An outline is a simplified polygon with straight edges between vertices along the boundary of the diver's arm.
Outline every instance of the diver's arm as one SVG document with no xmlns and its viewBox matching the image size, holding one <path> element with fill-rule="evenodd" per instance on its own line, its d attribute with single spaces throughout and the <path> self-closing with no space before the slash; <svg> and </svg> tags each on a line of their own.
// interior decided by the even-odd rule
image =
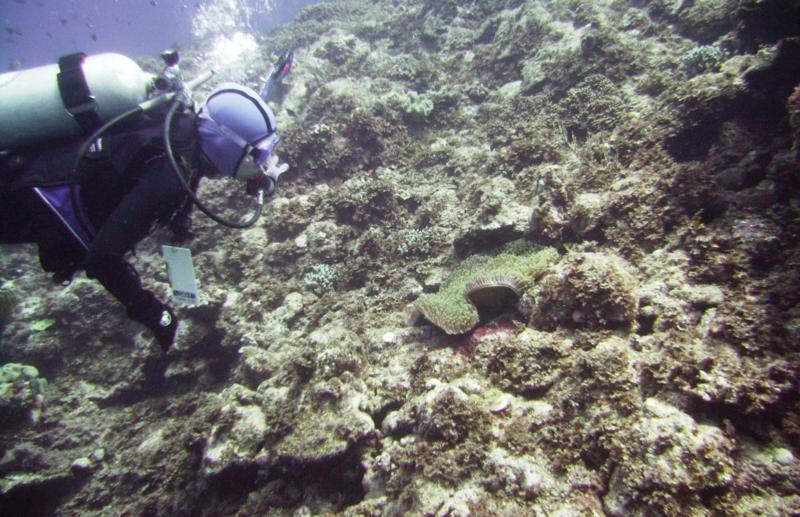
<svg viewBox="0 0 800 517">
<path fill-rule="evenodd" d="M 96 279 L 118 300 L 125 306 L 128 316 L 151 329 L 163 350 L 167 349 L 173 342 L 177 326 L 177 320 L 170 308 L 162 303 L 148 290 L 143 287 L 137 271 L 124 259 L 124 254 L 143 238 L 157 220 L 165 218 L 180 205 L 184 195 L 181 187 L 173 175 L 168 172 L 166 159 L 159 158 L 152 161 L 144 174 L 102 224 L 88 250 L 85 268 L 88 277 Z"/>
<path fill-rule="evenodd" d="M 90 245 L 88 263 L 104 256 L 122 256 L 147 235 L 155 222 L 166 218 L 179 207 L 184 198 L 184 191 L 171 171 L 165 158 L 157 158 L 148 163 L 146 172 L 141 175 L 136 184 L 123 198 L 100 227 L 95 238 Z"/>
<path fill-rule="evenodd" d="M 173 235 L 173 239 L 178 243 L 192 240 L 194 237 L 194 233 L 191 228 L 191 214 L 194 204 L 191 200 L 187 198 L 184 204 L 174 216 L 169 224 L 169 228 Z M 191 191 L 196 194 L 202 176 L 199 174 L 195 174 L 190 182 Z"/>
</svg>

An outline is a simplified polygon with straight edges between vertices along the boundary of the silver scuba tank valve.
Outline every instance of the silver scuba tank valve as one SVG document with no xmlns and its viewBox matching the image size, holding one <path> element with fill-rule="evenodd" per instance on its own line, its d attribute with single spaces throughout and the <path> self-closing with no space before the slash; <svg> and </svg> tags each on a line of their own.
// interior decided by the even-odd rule
<svg viewBox="0 0 800 517">
<path fill-rule="evenodd" d="M 188 104 L 191 98 L 191 94 L 187 86 L 184 82 L 181 70 L 179 66 L 180 58 L 177 50 L 169 49 L 161 53 L 160 56 L 166 65 L 155 82 L 156 87 L 163 93 L 167 92 L 171 92 L 175 94 L 174 98 L 184 104 Z"/>
</svg>

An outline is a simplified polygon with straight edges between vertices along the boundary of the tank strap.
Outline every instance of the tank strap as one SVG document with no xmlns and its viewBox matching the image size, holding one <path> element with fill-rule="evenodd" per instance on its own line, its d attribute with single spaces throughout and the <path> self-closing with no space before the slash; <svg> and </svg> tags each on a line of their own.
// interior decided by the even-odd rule
<svg viewBox="0 0 800 517">
<path fill-rule="evenodd" d="M 101 123 L 97 110 L 96 100 L 90 89 L 82 67 L 86 54 L 79 52 L 60 57 L 58 61 L 60 72 L 57 76 L 59 89 L 64 105 L 69 113 L 86 133 L 90 133 L 99 127 Z"/>
</svg>

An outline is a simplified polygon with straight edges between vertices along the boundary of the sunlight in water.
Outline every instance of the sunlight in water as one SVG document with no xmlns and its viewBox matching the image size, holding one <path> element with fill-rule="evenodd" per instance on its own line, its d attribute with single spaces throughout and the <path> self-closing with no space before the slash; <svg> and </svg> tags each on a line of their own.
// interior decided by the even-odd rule
<svg viewBox="0 0 800 517">
<path fill-rule="evenodd" d="M 255 62 L 257 58 L 258 46 L 254 36 L 240 31 L 237 31 L 230 35 L 221 34 L 215 37 L 212 47 L 207 57 L 208 63 L 220 76 L 232 81 L 242 81 L 247 79 L 248 69 L 248 64 Z"/>
<path fill-rule="evenodd" d="M 193 21 L 193 32 L 195 36 L 202 37 L 222 33 L 229 33 L 234 30 L 251 30 L 251 22 L 255 16 L 266 11 L 271 11 L 275 8 L 277 0 L 266 0 L 258 2 L 247 2 L 239 0 L 213 0 L 200 6 Z"/>
</svg>

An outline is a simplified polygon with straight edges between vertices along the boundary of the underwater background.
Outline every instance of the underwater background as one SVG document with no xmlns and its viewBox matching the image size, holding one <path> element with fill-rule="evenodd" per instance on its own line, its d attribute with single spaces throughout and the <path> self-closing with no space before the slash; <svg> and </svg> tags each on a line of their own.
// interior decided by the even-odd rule
<svg viewBox="0 0 800 517">
<path fill-rule="evenodd" d="M 56 62 L 59 56 L 79 51 L 94 54 L 105 52 L 117 52 L 133 57 L 157 54 L 166 49 L 195 44 L 200 40 L 232 36 L 238 32 L 257 35 L 290 21 L 301 7 L 316 0 L 110 0 L 102 2 L 90 0 L 4 0 L 0 5 L 0 24 L 3 28 L 3 42 L 0 46 L 0 63 L 2 70 L 34 67 Z"/>
<path fill-rule="evenodd" d="M 233 24 L 201 35 L 202 5 L 191 2 L 182 16 L 177 2 L 122 2 L 128 15 L 162 8 L 164 22 L 179 28 L 184 73 L 190 78 L 207 69 L 257 88 L 267 68 L 287 49 L 295 49 L 295 65 L 272 101 L 283 137 L 277 154 L 292 166 L 256 228 L 232 232 L 195 211 L 192 251 L 204 302 L 177 310 L 184 329 L 176 346 L 166 355 L 99 285 L 81 276 L 62 289 L 39 270 L 33 245 L 0 247 L 0 515 L 490 515 L 627 516 L 800 515 L 800 2 L 787 0 L 341 0 L 304 6 L 293 19 L 272 27 L 237 2 L 203 2 L 235 15 Z M 56 61 L 59 54 L 16 53 L 48 39 L 8 17 L 13 8 L 58 10 L 44 1 L 3 3 L 7 37 L 0 63 L 17 60 L 22 67 Z M 169 231 L 157 231 L 130 258 L 148 287 L 166 301 L 170 290 L 160 245 L 170 243 Z M 199 195 L 217 210 L 236 215 L 250 208 L 237 186 L 207 180 Z M 158 73 L 162 43 L 131 48 L 142 68 Z M 108 50 L 98 16 L 96 42 L 78 29 L 73 50 Z M 209 83 L 195 94 L 199 101 L 215 86 Z"/>
</svg>

